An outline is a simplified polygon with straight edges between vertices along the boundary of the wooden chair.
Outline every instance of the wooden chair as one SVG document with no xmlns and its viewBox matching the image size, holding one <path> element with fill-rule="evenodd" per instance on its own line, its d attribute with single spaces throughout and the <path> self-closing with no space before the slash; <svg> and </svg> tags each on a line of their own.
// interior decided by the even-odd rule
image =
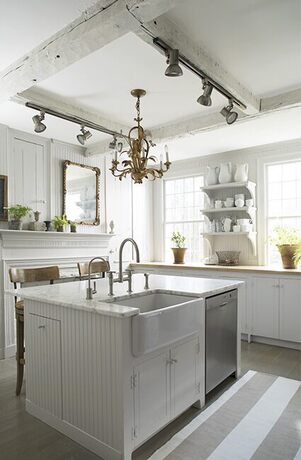
<svg viewBox="0 0 301 460">
<path fill-rule="evenodd" d="M 24 283 L 47 281 L 49 281 L 51 285 L 56 280 L 60 278 L 59 269 L 57 266 L 51 266 L 49 267 L 43 267 L 30 269 L 16 268 L 10 268 L 9 273 L 10 280 L 14 285 L 15 290 L 18 286 L 18 284 L 22 287 Z M 16 332 L 16 349 L 17 371 L 16 395 L 19 395 L 21 391 L 23 381 L 24 367 L 25 362 L 24 355 L 25 351 L 24 342 L 24 302 L 15 297 Z"/>
<path fill-rule="evenodd" d="M 109 260 L 105 263 L 101 261 L 96 261 L 91 264 L 91 274 L 99 274 L 103 279 L 105 276 L 105 272 L 108 272 L 110 269 Z M 88 277 L 89 267 L 89 262 L 82 262 L 84 263 L 79 263 L 77 264 L 79 273 L 80 280 L 86 279 Z"/>
</svg>

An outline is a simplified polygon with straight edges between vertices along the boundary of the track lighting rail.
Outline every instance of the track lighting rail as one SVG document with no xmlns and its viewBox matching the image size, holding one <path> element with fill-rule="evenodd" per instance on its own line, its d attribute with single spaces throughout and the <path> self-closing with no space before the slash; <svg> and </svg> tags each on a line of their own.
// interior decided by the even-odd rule
<svg viewBox="0 0 301 460">
<path fill-rule="evenodd" d="M 25 106 L 53 116 L 62 119 L 69 121 L 76 124 L 90 128 L 94 130 L 102 132 L 109 135 L 114 136 L 121 138 L 125 138 L 128 137 L 119 132 L 114 131 L 107 128 L 85 119 L 78 117 L 70 115 L 65 114 L 49 108 L 29 102 L 25 102 Z"/>
<path fill-rule="evenodd" d="M 248 107 L 243 103 L 222 86 L 218 83 L 212 79 L 204 72 L 183 55 L 179 54 L 178 61 L 185 67 L 200 78 L 205 79 L 221 94 L 226 98 L 236 104 L 239 108 L 244 109 Z M 153 39 L 153 44 L 163 51 L 167 55 L 172 48 L 161 39 L 158 36 Z"/>
</svg>

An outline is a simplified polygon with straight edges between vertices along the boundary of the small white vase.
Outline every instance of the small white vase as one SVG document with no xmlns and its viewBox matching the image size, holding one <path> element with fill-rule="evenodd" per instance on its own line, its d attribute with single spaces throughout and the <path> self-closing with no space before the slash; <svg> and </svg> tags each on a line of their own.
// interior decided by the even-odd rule
<svg viewBox="0 0 301 460">
<path fill-rule="evenodd" d="M 220 184 L 229 183 L 232 181 L 232 166 L 230 162 L 226 163 L 221 163 L 220 168 L 219 179 Z"/>
<path fill-rule="evenodd" d="M 236 169 L 234 177 L 234 181 L 237 182 L 246 182 L 248 179 L 248 164 L 246 163 L 244 164 L 238 164 L 236 165 Z"/>
<path fill-rule="evenodd" d="M 206 185 L 210 186 L 211 185 L 216 185 L 218 182 L 219 167 L 213 167 L 207 166 Z"/>
</svg>

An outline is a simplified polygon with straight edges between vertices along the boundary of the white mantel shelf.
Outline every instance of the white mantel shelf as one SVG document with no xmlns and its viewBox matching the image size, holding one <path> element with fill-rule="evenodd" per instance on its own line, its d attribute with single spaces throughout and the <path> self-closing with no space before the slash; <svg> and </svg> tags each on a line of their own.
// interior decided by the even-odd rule
<svg viewBox="0 0 301 460">
<path fill-rule="evenodd" d="M 45 248 L 49 247 L 53 248 L 68 247 L 94 247 L 100 242 L 102 246 L 108 244 L 113 234 L 101 233 L 87 233 L 55 232 L 20 230 L 12 230 L 0 229 L 0 236 L 2 243 L 2 247 L 7 248 L 18 248 L 22 247 Z"/>
</svg>

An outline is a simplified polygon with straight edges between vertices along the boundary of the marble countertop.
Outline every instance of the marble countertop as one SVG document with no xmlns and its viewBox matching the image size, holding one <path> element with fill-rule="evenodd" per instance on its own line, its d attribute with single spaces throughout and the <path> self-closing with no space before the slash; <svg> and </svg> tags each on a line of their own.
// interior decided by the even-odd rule
<svg viewBox="0 0 301 460">
<path fill-rule="evenodd" d="M 25 287 L 21 289 L 5 291 L 11 295 L 17 295 L 21 298 L 71 308 L 90 311 L 105 315 L 119 317 L 127 317 L 139 314 L 139 308 L 135 308 L 119 305 L 113 301 L 116 297 L 128 295 L 131 296 L 144 291 L 144 278 L 143 274 L 133 274 L 133 294 L 127 294 L 127 283 L 114 283 L 114 297 L 108 296 L 109 282 L 107 278 L 97 280 L 96 285 L 97 291 L 92 300 L 86 300 L 86 295 L 87 281 L 79 281 L 68 283 L 29 287 Z M 154 275 L 149 276 L 149 285 L 151 290 L 161 289 L 181 293 L 197 295 L 201 297 L 207 297 L 236 288 L 243 284 L 241 281 L 171 276 L 167 275 Z M 106 303 L 109 299 L 110 303 Z"/>
<path fill-rule="evenodd" d="M 210 265 L 206 265 L 201 263 L 197 264 L 176 264 L 160 262 L 143 262 L 139 263 L 131 263 L 130 265 L 132 269 L 141 270 L 146 269 L 151 270 L 155 270 L 156 268 L 167 269 L 180 270 L 218 271 L 241 272 L 251 272 L 266 274 L 275 274 L 290 275 L 301 276 L 301 269 L 285 269 L 280 266 L 250 266 L 242 265 L 232 266 Z"/>
</svg>

